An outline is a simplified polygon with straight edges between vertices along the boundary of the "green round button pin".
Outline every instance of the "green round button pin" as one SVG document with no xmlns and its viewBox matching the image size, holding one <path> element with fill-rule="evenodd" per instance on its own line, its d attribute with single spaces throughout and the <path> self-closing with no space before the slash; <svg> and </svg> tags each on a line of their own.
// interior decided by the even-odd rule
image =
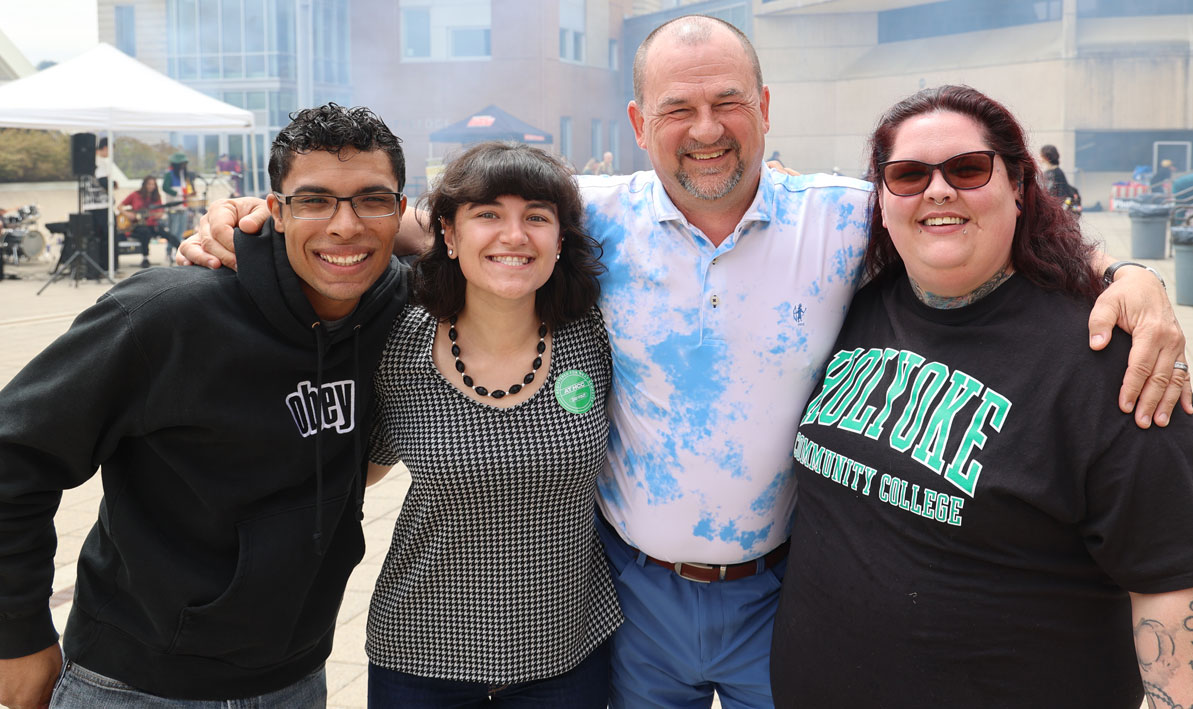
<svg viewBox="0 0 1193 709">
<path fill-rule="evenodd" d="M 594 386 L 591 378 L 583 371 L 574 369 L 566 371 L 557 377 L 554 389 L 555 396 L 560 405 L 569 412 L 575 414 L 583 414 L 590 410 L 594 403 Z"/>
</svg>

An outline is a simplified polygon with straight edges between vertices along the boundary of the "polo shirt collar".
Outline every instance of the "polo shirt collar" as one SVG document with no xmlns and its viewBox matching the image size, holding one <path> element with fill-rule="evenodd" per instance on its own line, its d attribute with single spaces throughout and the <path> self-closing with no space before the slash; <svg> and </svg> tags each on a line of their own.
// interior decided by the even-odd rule
<svg viewBox="0 0 1193 709">
<path fill-rule="evenodd" d="M 762 170 L 757 191 L 755 197 L 742 218 L 742 223 L 757 221 L 762 222 L 770 222 L 775 209 L 775 195 L 774 172 L 764 164 Z M 674 204 L 667 193 L 661 180 L 656 173 L 651 187 L 652 193 L 650 201 L 654 220 L 659 222 L 679 220 L 687 224 L 686 218 Z"/>
</svg>

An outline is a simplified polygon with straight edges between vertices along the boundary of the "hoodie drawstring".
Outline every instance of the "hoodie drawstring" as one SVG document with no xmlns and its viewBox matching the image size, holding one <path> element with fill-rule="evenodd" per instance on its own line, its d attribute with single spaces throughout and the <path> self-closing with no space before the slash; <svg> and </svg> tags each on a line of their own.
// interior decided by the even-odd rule
<svg viewBox="0 0 1193 709">
<path fill-rule="evenodd" d="M 323 555 L 326 546 L 322 543 L 323 531 L 323 489 L 324 485 L 322 445 L 323 428 L 322 407 L 317 407 L 316 417 L 317 425 L 315 444 L 316 465 L 315 470 L 315 529 L 312 539 L 317 555 Z M 364 479 L 367 473 L 367 464 L 363 470 L 355 469 L 357 462 L 362 460 L 362 446 L 360 425 L 353 425 L 353 462 L 354 470 L 351 493 L 355 501 L 355 516 L 357 521 L 363 520 L 363 505 Z M 311 326 L 315 333 L 317 354 L 316 391 L 322 392 L 324 371 L 325 332 L 321 322 L 316 322 Z M 353 327 L 353 381 L 360 387 L 360 344 L 361 326 L 358 324 Z M 359 391 L 353 399 L 353 406 L 356 406 L 360 396 Z M 353 413 L 354 421 L 359 420 L 359 410 Z"/>
<path fill-rule="evenodd" d="M 354 476 L 353 492 L 355 493 L 355 511 L 357 521 L 363 521 L 363 508 L 364 478 L 367 474 L 368 461 L 364 461 L 364 469 Z M 353 379 L 357 386 L 361 387 L 359 348 L 359 340 L 361 327 L 358 323 L 354 328 L 353 343 L 353 360 L 354 364 Z M 353 445 L 354 461 L 362 461 L 361 446 L 361 436 L 360 425 L 355 425 L 354 430 Z M 360 411 L 356 411 L 355 421 L 360 421 Z M 354 401 L 359 400 L 359 392 Z M 372 386 L 371 380 L 366 386 Z"/>
<path fill-rule="evenodd" d="M 321 556 L 325 550 L 322 544 L 323 516 L 323 459 L 322 450 L 323 428 L 323 415 L 322 406 L 316 406 L 316 426 L 315 455 L 316 459 L 315 476 L 316 487 L 315 500 L 315 528 L 313 539 L 316 554 Z M 317 366 L 315 391 L 322 395 L 323 387 L 324 345 L 324 330 L 321 322 L 316 321 L 312 326 L 315 334 L 317 354 Z"/>
</svg>

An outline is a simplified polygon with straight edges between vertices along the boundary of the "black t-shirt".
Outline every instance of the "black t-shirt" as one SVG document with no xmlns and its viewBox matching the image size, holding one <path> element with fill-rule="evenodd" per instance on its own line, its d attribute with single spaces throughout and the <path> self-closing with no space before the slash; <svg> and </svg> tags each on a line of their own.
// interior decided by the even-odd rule
<svg viewBox="0 0 1193 709">
<path fill-rule="evenodd" d="M 1128 592 L 1157 593 L 1193 587 L 1193 420 L 1178 411 L 1168 429 L 1139 430 L 1115 405 L 1130 339 L 1117 331 L 1106 352 L 1088 350 L 1087 305 L 1014 276 L 986 298 L 959 310 L 934 310 L 917 301 L 905 277 L 869 284 L 855 299 L 821 384 L 804 415 L 794 449 L 799 492 L 789 565 L 775 627 L 771 671 L 777 707 L 1002 707 L 1059 706 L 1137 709 L 1143 697 L 1133 641 Z"/>
</svg>

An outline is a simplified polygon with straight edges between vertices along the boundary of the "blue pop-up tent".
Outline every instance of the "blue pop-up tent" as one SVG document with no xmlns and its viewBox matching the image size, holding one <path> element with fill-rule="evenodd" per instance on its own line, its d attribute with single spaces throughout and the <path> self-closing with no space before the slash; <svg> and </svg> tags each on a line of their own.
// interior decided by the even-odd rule
<svg viewBox="0 0 1193 709">
<path fill-rule="evenodd" d="M 432 142 L 457 143 L 469 144 L 489 140 L 505 140 L 531 144 L 553 144 L 553 136 L 520 120 L 494 105 L 490 105 L 464 119 L 431 133 L 429 137 Z"/>
</svg>

